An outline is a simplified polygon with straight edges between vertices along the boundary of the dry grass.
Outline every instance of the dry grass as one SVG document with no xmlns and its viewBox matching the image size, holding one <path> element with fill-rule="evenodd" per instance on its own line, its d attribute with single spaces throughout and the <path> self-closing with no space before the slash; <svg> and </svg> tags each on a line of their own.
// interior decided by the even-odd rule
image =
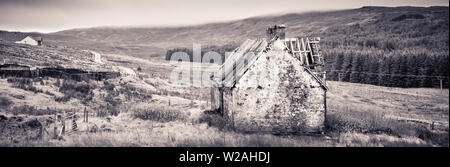
<svg viewBox="0 0 450 167">
<path fill-rule="evenodd" d="M 23 78 L 9 77 L 8 79 L 7 77 L 7 82 L 12 84 L 12 86 L 18 88 L 29 91 L 36 93 L 42 93 L 43 91 L 39 89 L 37 89 L 34 85 L 34 80 L 27 78 Z"/>
<path fill-rule="evenodd" d="M 392 88 L 360 84 L 336 82 L 328 82 L 331 89 L 327 99 L 328 104 L 327 123 L 327 130 L 334 133 L 353 133 L 376 134 L 381 134 L 399 138 L 411 138 L 420 139 L 427 142 L 427 145 L 449 146 L 448 127 L 448 89 L 444 90 L 424 88 L 411 88 L 407 89 L 401 88 Z"/>
<path fill-rule="evenodd" d="M 165 146 L 169 147 L 186 146 L 218 146 L 283 147 L 289 146 L 300 147 L 331 147 L 335 146 L 367 147 L 442 146 L 448 146 L 448 95 L 434 89 L 407 89 L 376 87 L 368 85 L 334 82 L 329 82 L 330 89 L 328 96 L 327 134 L 323 136 L 299 136 L 295 135 L 279 136 L 268 134 L 246 134 L 229 131 L 221 127 L 223 121 L 219 119 L 200 114 L 194 116 L 191 111 L 201 111 L 202 103 L 201 99 L 194 101 L 182 97 L 195 94 L 195 92 L 187 89 L 172 89 L 166 88 L 162 81 L 149 86 L 145 82 L 135 81 L 125 84 L 115 80 L 110 80 L 106 83 L 97 83 L 89 92 L 94 92 L 93 98 L 87 106 L 96 110 L 95 104 L 106 102 L 104 98 L 118 98 L 117 109 L 121 111 L 117 116 L 101 117 L 91 117 L 88 124 L 78 121 L 80 131 L 67 134 L 63 140 L 55 140 L 47 138 L 43 140 L 26 140 L 18 142 L 13 142 L 6 140 L 0 141 L 0 146 L 80 146 L 84 147 L 99 146 Z M 33 93 L 13 88 L 16 94 L 3 93 L 0 99 L 1 106 L 17 106 L 16 102 L 26 101 L 27 98 L 16 98 L 23 92 L 25 96 L 35 95 Z M 398 120 L 399 117 L 423 120 L 425 122 L 436 122 L 436 127 L 433 131 L 428 124 L 404 122 Z M 79 92 L 85 92 L 84 86 L 74 87 L 68 82 L 65 90 L 73 90 Z M 75 101 L 68 101 L 71 103 L 57 103 L 63 105 L 78 105 L 82 103 Z M 154 95 L 158 91 L 171 91 L 170 96 L 162 94 Z M 92 132 L 92 127 L 98 127 L 97 131 Z M 127 94 L 131 97 L 140 97 L 127 99 Z M 59 87 L 53 88 L 59 93 Z M 28 115 L 37 115 L 30 113 L 22 113 Z M 438 124 L 437 122 L 443 122 L 447 124 Z M 98 95 L 105 93 L 105 97 Z M 106 118 L 111 118 L 110 123 Z M 177 90 L 180 94 L 174 94 Z M 40 92 L 39 97 L 44 96 Z M 61 87 L 65 83 L 60 83 Z M 0 89 L 6 91 L 10 89 Z"/>
<path fill-rule="evenodd" d="M 448 125 L 449 115 L 449 90 L 447 89 L 442 90 L 429 88 L 394 88 L 352 83 L 328 81 L 329 86 L 331 90 L 327 94 L 327 109 L 332 112 L 369 112 L 379 114 L 383 114 L 387 117 L 400 118 L 418 119 L 426 121 L 442 122 Z"/>
<path fill-rule="evenodd" d="M 132 112 L 134 117 L 139 118 L 145 120 L 149 120 L 163 122 L 167 122 L 179 120 L 184 121 L 187 117 L 185 113 L 185 112 L 179 110 L 168 106 L 163 104 L 149 104 L 151 105 L 145 104 L 140 104 L 136 105 L 131 108 L 131 112 Z"/>
<path fill-rule="evenodd" d="M 222 147 L 337 147 L 343 147 L 347 146 L 354 147 L 380 147 L 384 146 L 393 147 L 416 146 L 431 146 L 430 144 L 420 139 L 411 137 L 400 138 L 383 134 L 342 133 L 332 138 L 328 138 L 311 136 L 276 136 L 269 134 L 244 134 L 232 132 L 225 132 L 213 127 L 209 127 L 205 123 L 197 124 L 191 124 L 178 121 L 165 123 L 161 123 L 149 121 L 131 121 L 126 129 L 109 132 L 103 132 L 91 133 L 81 132 L 65 136 L 64 140 L 25 141 L 20 143 L 11 143 L 7 141 L 3 141 L 3 145 L 8 146 L 68 146 L 93 147 L 97 146 L 102 147 L 143 147 L 207 147 L 211 146 Z"/>
<path fill-rule="evenodd" d="M 412 137 L 405 137 L 401 138 L 384 134 L 373 134 L 351 133 L 344 133 L 339 136 L 339 138 L 338 142 L 341 146 L 352 147 L 428 147 L 432 146 L 431 144 L 422 140 L 418 138 Z"/>
</svg>

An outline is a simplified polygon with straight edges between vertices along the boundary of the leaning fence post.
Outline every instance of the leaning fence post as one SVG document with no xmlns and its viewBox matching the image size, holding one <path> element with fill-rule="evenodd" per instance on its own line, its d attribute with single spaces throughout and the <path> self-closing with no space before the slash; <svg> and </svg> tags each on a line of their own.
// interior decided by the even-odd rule
<svg viewBox="0 0 450 167">
<path fill-rule="evenodd" d="M 56 139 L 58 134 L 57 131 L 57 125 L 58 127 L 57 123 L 59 120 L 59 116 L 55 114 L 54 126 L 53 139 Z"/>
<path fill-rule="evenodd" d="M 63 137 L 61 136 L 65 135 L 65 123 L 66 111 L 64 111 L 62 116 L 61 117 L 61 130 L 59 136 L 59 137 Z"/>
<path fill-rule="evenodd" d="M 76 118 L 75 115 L 72 119 L 72 131 L 78 131 L 78 128 L 76 122 Z"/>
<path fill-rule="evenodd" d="M 86 108 L 85 106 L 83 113 L 83 122 L 86 122 Z"/>
<path fill-rule="evenodd" d="M 39 132 L 39 136 L 42 141 L 44 139 L 43 134 L 44 136 L 43 132 L 44 130 L 44 126 L 41 122 L 41 127 Z"/>
<path fill-rule="evenodd" d="M 88 122 L 88 120 L 89 114 L 87 108 L 86 110 L 86 122 Z"/>
</svg>

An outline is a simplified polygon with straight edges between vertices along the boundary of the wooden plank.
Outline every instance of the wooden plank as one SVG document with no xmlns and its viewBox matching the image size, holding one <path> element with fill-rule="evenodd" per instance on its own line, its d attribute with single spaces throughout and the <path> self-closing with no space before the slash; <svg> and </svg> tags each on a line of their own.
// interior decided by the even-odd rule
<svg viewBox="0 0 450 167">
<path fill-rule="evenodd" d="M 215 109 L 216 100 L 215 99 L 215 88 L 213 87 L 211 87 L 211 93 L 210 91 L 211 99 L 211 104 L 210 108 L 211 110 Z"/>
<path fill-rule="evenodd" d="M 287 49 L 289 50 L 289 46 L 287 40 L 284 40 L 284 43 Z"/>
<path fill-rule="evenodd" d="M 300 52 L 298 59 L 300 60 L 300 64 L 304 65 L 303 64 L 303 58 L 301 53 L 301 49 L 299 41 L 297 39 L 297 46 L 299 50 L 299 54 Z"/>
<path fill-rule="evenodd" d="M 222 76 L 222 80 L 224 80 L 230 75 L 232 75 L 232 73 L 230 73 L 234 71 L 234 66 L 233 64 L 241 57 L 244 52 L 249 50 L 252 44 L 253 44 L 257 41 L 252 40 L 248 40 L 242 44 L 237 51 L 232 53 L 233 54 L 227 59 L 226 64 L 224 63 L 221 70 L 225 71 L 224 72 Z"/>
<path fill-rule="evenodd" d="M 289 41 L 289 43 L 291 46 L 291 50 L 294 51 L 294 44 L 293 46 L 292 41 Z"/>
<path fill-rule="evenodd" d="M 264 50 L 268 43 L 264 40 L 258 40 L 260 41 L 255 41 L 245 49 L 241 52 L 239 54 L 236 61 L 233 62 L 237 64 L 230 70 L 229 66 L 226 72 L 226 74 L 223 79 L 223 84 L 226 84 L 226 86 L 231 86 L 235 84 L 238 79 L 243 75 L 240 71 L 246 71 L 249 66 L 253 64 L 253 60 L 257 58 Z M 246 54 L 250 52 L 260 52 L 256 54 Z M 246 59 L 248 63 L 249 64 L 244 64 Z M 235 72 L 235 75 L 231 75 L 234 74 Z"/>
<path fill-rule="evenodd" d="M 255 54 L 244 54 L 240 60 L 239 59 L 238 63 L 239 61 L 238 66 L 242 68 L 240 68 L 236 70 L 236 78 L 240 78 L 243 73 L 241 73 L 242 70 L 247 71 L 245 70 L 249 68 L 249 66 L 253 65 L 253 64 L 256 60 L 261 54 L 263 51 L 263 47 L 264 47 L 261 42 L 258 47 L 253 50 L 259 50 L 259 52 Z M 247 64 L 245 64 L 245 60 L 247 60 Z"/>
<path fill-rule="evenodd" d="M 306 43 L 308 48 L 306 49 L 310 51 L 311 55 L 311 64 L 314 64 L 315 62 L 313 55 L 312 49 L 310 43 L 309 42 L 309 38 L 306 38 Z"/>
<path fill-rule="evenodd" d="M 309 65 L 309 61 L 307 56 L 307 52 L 304 53 L 306 65 L 310 66 Z M 305 43 L 303 38 L 301 38 L 301 42 L 303 49 L 305 49 L 306 52 L 306 48 Z"/>
<path fill-rule="evenodd" d="M 255 61 L 260 57 L 263 52 L 264 46 L 265 48 L 265 43 L 263 42 L 261 42 L 257 47 L 252 50 L 259 50 L 259 52 L 255 54 L 246 54 L 242 56 L 240 60 L 238 60 L 238 67 L 236 70 L 236 77 L 232 84 L 234 84 L 241 78 L 251 65 L 253 65 Z M 245 64 L 245 60 L 247 60 L 247 64 Z"/>
</svg>

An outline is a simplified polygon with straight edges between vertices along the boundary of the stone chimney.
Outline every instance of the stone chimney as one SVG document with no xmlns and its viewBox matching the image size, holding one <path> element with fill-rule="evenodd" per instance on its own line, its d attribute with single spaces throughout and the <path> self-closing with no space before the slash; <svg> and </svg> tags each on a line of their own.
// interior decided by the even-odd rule
<svg viewBox="0 0 450 167">
<path fill-rule="evenodd" d="M 285 39 L 285 30 L 286 26 L 282 24 L 280 25 L 275 25 L 272 27 L 267 28 L 266 33 L 267 33 L 267 37 L 269 41 L 273 39 Z"/>
</svg>

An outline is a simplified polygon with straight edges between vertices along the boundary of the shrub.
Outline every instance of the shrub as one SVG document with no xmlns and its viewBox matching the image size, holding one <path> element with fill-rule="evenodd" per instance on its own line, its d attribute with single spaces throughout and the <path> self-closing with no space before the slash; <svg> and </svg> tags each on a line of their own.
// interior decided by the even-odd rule
<svg viewBox="0 0 450 167">
<path fill-rule="evenodd" d="M 187 116 L 182 112 L 171 107 L 168 107 L 160 104 L 157 104 L 153 105 L 138 105 L 132 108 L 133 115 L 134 117 L 146 120 L 150 120 L 162 122 L 167 122 L 179 120 L 185 120 Z"/>
<path fill-rule="evenodd" d="M 210 126 L 219 128 L 221 130 L 227 130 L 231 129 L 231 128 L 227 122 L 226 119 L 223 118 L 220 113 L 220 109 L 216 109 L 214 110 L 208 110 L 203 112 L 199 120 L 200 123 L 207 123 L 209 127 Z"/>
<path fill-rule="evenodd" d="M 70 100 L 72 98 L 76 98 L 81 100 L 86 99 L 88 99 L 92 97 L 92 90 L 95 89 L 95 85 L 87 83 L 88 82 L 77 82 L 70 80 L 64 80 L 60 88 L 59 89 L 60 92 L 64 94 L 64 96 L 55 98 L 55 101 L 61 102 L 65 102 Z"/>
<path fill-rule="evenodd" d="M 64 96 L 60 97 L 55 97 L 55 99 L 53 99 L 57 102 L 66 102 L 70 100 L 71 96 L 66 94 Z"/>
<path fill-rule="evenodd" d="M 393 41 L 385 40 L 387 41 L 383 41 L 382 46 L 381 46 L 383 50 L 387 51 L 391 51 L 396 49 L 397 48 L 395 43 Z"/>
<path fill-rule="evenodd" d="M 430 130 L 423 125 L 414 124 L 400 121 L 384 117 L 385 116 L 381 114 L 377 114 L 373 112 L 361 112 L 353 111 L 351 112 L 345 112 L 331 113 L 327 115 L 326 123 L 325 124 L 327 133 L 328 132 L 346 133 L 349 132 L 364 133 L 373 134 L 384 134 L 397 136 L 404 137 L 416 137 L 428 142 L 439 145 L 444 146 L 448 146 L 449 140 L 448 133 L 437 133 Z"/>
<path fill-rule="evenodd" d="M 4 97 L 0 97 L 0 105 L 2 108 L 6 108 L 10 106 L 12 103 L 8 98 Z"/>
<path fill-rule="evenodd" d="M 328 113 L 325 124 L 326 131 L 331 132 L 336 132 L 340 133 L 345 132 L 369 133 L 376 134 L 383 134 L 403 136 L 414 136 L 416 127 L 412 126 L 409 124 L 388 118 L 385 117 L 384 114 L 378 114 L 374 112 L 352 111 L 348 112 Z"/>
<path fill-rule="evenodd" d="M 118 90 L 119 91 L 114 93 L 120 94 L 124 94 L 127 99 L 128 100 L 133 99 L 131 98 L 142 100 L 147 100 L 152 99 L 152 92 L 148 90 L 140 88 L 137 88 L 132 85 L 127 84 L 127 85 L 120 86 L 122 87 Z"/>
<path fill-rule="evenodd" d="M 426 127 L 420 126 L 416 131 L 416 137 L 417 137 L 425 141 L 428 141 L 434 144 L 437 144 L 441 146 L 445 146 L 448 147 L 449 145 L 449 134 L 447 133 L 436 133 L 427 129 Z"/>
<path fill-rule="evenodd" d="M 25 84 L 27 85 L 32 83 L 32 80 L 28 78 L 22 78 L 12 77 L 8 77 L 7 80 L 8 83 L 12 83 Z"/>
<path fill-rule="evenodd" d="M 25 96 L 23 95 L 10 95 L 13 97 L 17 99 L 25 99 Z"/>
<path fill-rule="evenodd" d="M 113 91 L 115 87 L 115 85 L 110 83 L 110 82 L 106 80 L 105 82 L 104 80 L 104 85 L 102 89 L 104 89 L 108 91 Z"/>
<path fill-rule="evenodd" d="M 23 78 L 9 77 L 8 79 L 7 77 L 7 82 L 13 84 L 13 87 L 22 89 L 28 91 L 30 91 L 36 93 L 42 93 L 43 91 L 34 87 L 33 82 L 33 80 L 28 78 Z"/>
<path fill-rule="evenodd" d="M 38 109 L 33 106 L 25 105 L 21 106 L 14 106 L 11 110 L 10 108 L 10 112 L 14 114 L 15 115 L 19 114 L 34 115 L 52 115 L 56 113 L 61 113 L 62 111 L 60 110 L 48 108 L 44 109 Z"/>
<path fill-rule="evenodd" d="M 55 96 L 56 95 L 52 93 L 47 90 L 44 92 L 44 93 L 51 96 Z"/>
</svg>

